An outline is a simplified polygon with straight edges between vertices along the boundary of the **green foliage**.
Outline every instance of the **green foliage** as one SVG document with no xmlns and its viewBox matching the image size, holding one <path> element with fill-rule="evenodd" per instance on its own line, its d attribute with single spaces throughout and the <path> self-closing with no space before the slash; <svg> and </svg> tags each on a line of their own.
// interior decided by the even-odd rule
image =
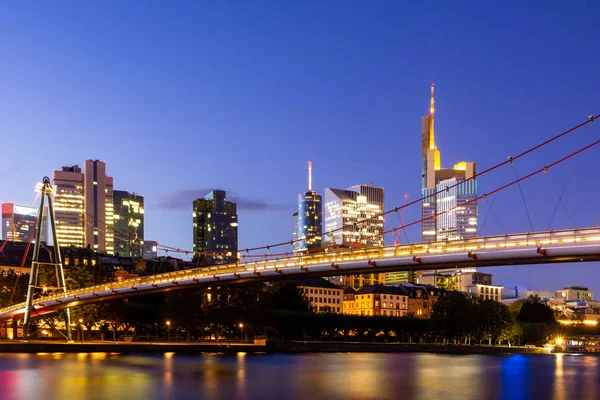
<svg viewBox="0 0 600 400">
<path fill-rule="evenodd" d="M 311 312 L 312 310 L 309 302 L 305 295 L 300 291 L 295 283 L 287 282 L 281 282 L 273 285 L 273 306 L 275 310 L 283 310 L 303 312 Z"/>
</svg>

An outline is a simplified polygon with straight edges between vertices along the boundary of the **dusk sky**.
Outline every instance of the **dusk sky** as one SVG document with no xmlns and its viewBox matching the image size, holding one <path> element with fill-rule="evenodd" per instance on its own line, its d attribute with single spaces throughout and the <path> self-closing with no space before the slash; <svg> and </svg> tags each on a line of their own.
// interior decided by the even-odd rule
<svg viewBox="0 0 600 400">
<path fill-rule="evenodd" d="M 313 161 L 313 187 L 322 195 L 325 187 L 342 188 L 367 181 L 385 188 L 386 210 L 402 204 L 405 192 L 412 201 L 420 197 L 420 118 L 429 111 L 429 85 L 436 84 L 436 140 L 446 169 L 461 160 L 475 161 L 481 171 L 600 113 L 600 29 L 598 23 L 600 3 L 592 1 L 417 2 L 399 1 L 144 1 L 64 1 L 56 2 L 1 0 L 0 5 L 0 201 L 30 204 L 35 183 L 63 165 L 83 164 L 86 159 L 106 160 L 108 174 L 114 177 L 115 188 L 145 195 L 145 237 L 167 245 L 188 249 L 192 248 L 192 201 L 214 188 L 226 189 L 239 206 L 239 248 L 289 240 L 297 195 L 307 189 L 306 162 Z M 597 165 L 600 145 L 521 186 L 535 230 L 599 226 L 600 214 Z M 570 285 L 587 285 L 600 295 L 598 263 L 523 267 L 489 268 L 496 284 L 552 291 Z M 482 194 L 551 162 L 600 137 L 600 127 L 585 127 L 563 140 L 478 181 Z M 489 214 L 489 201 L 479 205 L 480 235 L 531 231 L 518 186 L 499 194 Z M 406 211 L 405 224 L 420 218 L 419 205 Z M 409 241 L 420 242 L 420 225 L 406 231 Z M 386 218 L 386 230 L 399 225 L 399 215 Z M 556 196 L 564 190 L 565 211 Z"/>
</svg>

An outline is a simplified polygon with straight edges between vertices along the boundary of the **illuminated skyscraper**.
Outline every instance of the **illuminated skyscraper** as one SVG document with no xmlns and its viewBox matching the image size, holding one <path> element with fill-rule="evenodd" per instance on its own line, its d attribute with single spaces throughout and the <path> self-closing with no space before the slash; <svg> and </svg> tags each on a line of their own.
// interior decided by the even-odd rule
<svg viewBox="0 0 600 400">
<path fill-rule="evenodd" d="M 321 247 L 322 235 L 322 197 L 312 190 L 312 163 L 308 162 L 308 191 L 303 194 L 298 195 L 297 230 L 297 237 L 300 241 L 295 244 L 294 249 L 297 251 L 302 251 L 318 249 Z"/>
<path fill-rule="evenodd" d="M 71 246 L 80 247 L 84 247 L 85 239 L 83 213 L 84 208 L 83 175 L 81 168 L 77 165 L 72 166 L 63 166 L 60 171 L 54 171 L 52 177 L 52 181 L 56 191 L 55 198 L 55 215 L 57 236 L 61 247 L 67 247 Z"/>
<path fill-rule="evenodd" d="M 140 195 L 126 191 L 115 190 L 113 193 L 114 201 L 114 213 L 113 217 L 114 221 L 115 235 L 114 239 L 115 247 L 115 252 L 122 256 L 137 257 L 142 256 L 142 250 L 144 239 L 144 197 Z"/>
<path fill-rule="evenodd" d="M 196 252 L 209 253 L 200 255 L 201 259 L 206 265 L 236 262 L 237 258 L 238 234 L 238 230 L 237 207 L 235 203 L 226 200 L 226 192 L 222 190 L 215 190 L 203 198 L 198 199 L 193 202 L 193 250 Z"/>
<path fill-rule="evenodd" d="M 2 203 L 2 240 L 7 240 L 17 242 L 27 242 L 35 240 L 35 235 L 37 216 L 37 208 L 28 207 L 16 205 L 13 203 Z M 44 223 L 42 227 L 42 233 L 41 240 L 46 243 L 48 239 L 48 209 L 44 208 Z"/>
<path fill-rule="evenodd" d="M 384 217 L 378 214 L 384 213 L 384 189 L 368 185 L 356 185 L 346 189 L 335 189 L 329 188 L 325 189 L 325 232 L 332 232 L 326 235 L 327 245 L 349 245 L 381 247 L 384 243 L 383 231 L 384 227 Z M 370 219 L 360 224 L 354 223 L 367 219 Z"/>
<path fill-rule="evenodd" d="M 422 194 L 424 198 L 422 202 L 422 242 L 429 242 L 439 240 L 450 240 L 477 237 L 477 201 L 469 202 L 477 197 L 477 180 L 471 179 L 476 173 L 475 162 L 460 162 L 454 165 L 454 169 L 441 169 L 440 151 L 435 147 L 434 132 L 434 87 L 432 84 L 431 89 L 430 114 L 422 118 Z"/>
<path fill-rule="evenodd" d="M 344 248 L 380 247 L 384 246 L 384 217 L 380 214 L 384 213 L 384 188 L 367 185 L 356 185 L 346 189 L 335 189 L 329 188 L 325 189 L 325 224 L 326 242 L 327 246 L 336 246 Z M 355 289 L 359 289 L 365 285 L 385 283 L 384 274 L 370 274 L 343 276 L 343 283 Z M 355 223 L 359 221 L 366 221 L 359 224 Z"/>
<path fill-rule="evenodd" d="M 106 175 L 106 166 L 105 162 L 97 160 L 86 160 L 84 166 L 84 204 L 85 208 L 84 220 L 85 244 L 95 250 L 112 254 L 114 253 L 113 208 L 113 178 Z"/>
<path fill-rule="evenodd" d="M 95 160 L 85 160 L 83 174 L 79 166 L 62 167 L 60 171 L 53 171 L 53 184 L 56 190 L 55 201 L 56 230 L 60 246 L 65 247 L 69 246 L 84 247 L 88 246 L 97 251 L 112 254 L 114 250 L 113 215 L 113 178 L 106 175 L 106 162 Z"/>
<path fill-rule="evenodd" d="M 292 236 L 294 253 L 300 250 L 300 245 L 302 244 L 298 240 L 299 227 L 299 223 L 298 212 L 294 212 L 292 215 Z"/>
</svg>

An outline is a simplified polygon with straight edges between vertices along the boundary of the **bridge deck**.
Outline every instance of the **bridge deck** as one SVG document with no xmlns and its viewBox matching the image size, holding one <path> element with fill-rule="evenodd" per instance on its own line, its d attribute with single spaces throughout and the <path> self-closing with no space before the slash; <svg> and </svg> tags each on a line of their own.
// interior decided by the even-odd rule
<svg viewBox="0 0 600 400">
<path fill-rule="evenodd" d="M 285 257 L 266 258 L 259 261 L 214 266 L 166 273 L 136 278 L 73 290 L 40 298 L 35 301 L 33 314 L 41 314 L 74 306 L 140 294 L 173 290 L 193 286 L 210 286 L 252 281 L 288 279 L 295 279 L 307 276 L 325 276 L 400 271 L 426 270 L 459 267 L 475 267 L 564 262 L 600 261 L 600 228 L 582 229 L 528 233 L 485 237 L 463 240 L 423 243 L 377 248 L 353 250 L 338 249 L 310 255 L 292 255 Z M 0 319 L 18 317 L 24 313 L 25 302 L 0 309 Z"/>
</svg>

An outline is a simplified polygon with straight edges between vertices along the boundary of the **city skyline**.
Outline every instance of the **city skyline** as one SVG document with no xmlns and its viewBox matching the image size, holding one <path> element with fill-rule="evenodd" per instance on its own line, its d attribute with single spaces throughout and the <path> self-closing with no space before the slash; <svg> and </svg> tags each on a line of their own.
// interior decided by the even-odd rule
<svg viewBox="0 0 600 400">
<path fill-rule="evenodd" d="M 0 49 L 13 54 L 12 62 L 0 67 L 5 95 L 0 101 L 4 113 L 0 127 L 7 134 L 6 148 L 20 148 L 25 140 L 53 139 L 47 151 L 8 155 L 1 165 L 2 200 L 27 205 L 34 196 L 33 186 L 59 165 L 72 165 L 89 158 L 106 160 L 119 187 L 141 193 L 146 196 L 146 237 L 164 244 L 190 249 L 190 203 L 213 188 L 224 189 L 239 199 L 240 249 L 290 239 L 289 216 L 303 187 L 306 160 L 313 161 L 320 171 L 314 183 L 315 191 L 372 181 L 385 188 L 388 208 L 401 204 L 404 193 L 418 199 L 420 189 L 418 152 L 420 120 L 428 100 L 427 88 L 433 80 L 438 88 L 436 129 L 446 160 L 476 159 L 479 171 L 584 120 L 598 103 L 598 85 L 591 77 L 596 54 L 590 54 L 593 23 L 555 29 L 555 21 L 565 21 L 575 13 L 592 16 L 597 5 L 579 5 L 567 14 L 556 5 L 546 7 L 542 16 L 532 21 L 530 11 L 499 7 L 491 16 L 485 6 L 467 10 L 450 21 L 442 16 L 440 7 L 410 6 L 407 14 L 401 6 L 390 4 L 379 10 L 354 6 L 329 15 L 326 7 L 287 5 L 284 9 L 263 5 L 235 10 L 224 4 L 191 7 L 188 13 L 171 9 L 154 11 L 123 5 L 117 11 L 77 5 L 65 11 L 39 5 L 27 11 L 12 10 L 9 3 L 7 13 L 0 17 L 0 33 L 13 39 L 0 45 Z M 587 266 L 545 266 L 543 277 L 537 268 L 492 268 L 497 283 L 544 287 L 584 283 L 588 276 L 598 279 L 598 275 Z M 577 197 L 594 177 L 591 171 L 582 171 L 589 157 L 578 160 L 578 174 L 570 181 L 565 201 L 580 226 L 594 225 L 592 210 L 577 210 Z M 523 209 L 516 213 L 499 200 L 494 207 L 511 232 L 530 230 Z M 182 22 L 168 34 L 169 43 L 146 40 L 165 17 Z M 537 204 L 533 228 L 546 228 L 556 201 Z M 357 29 L 352 20 L 388 21 L 391 17 L 403 23 Z M 136 12 L 138 21 L 114 20 L 109 30 L 103 23 L 118 12 Z M 95 39 L 83 39 L 76 21 L 82 21 L 99 32 Z M 187 18 L 187 14 L 201 20 L 231 21 L 228 30 Z M 491 216 L 483 227 L 484 233 L 504 233 Z M 502 181 L 502 175 L 480 182 L 480 194 Z M 225 149 L 201 154 L 190 145 L 200 135 L 204 148 Z M 317 144 L 294 148 L 296 139 L 314 137 Z M 555 218 L 553 227 L 571 226 L 564 212 Z M 514 29 L 504 36 L 496 36 L 509 17 Z M 554 178 L 559 190 L 569 177 L 569 170 Z M 218 47 L 198 38 L 207 34 L 220 40 Z M 517 163 L 517 174 L 523 175 L 533 163 Z M 232 38 L 251 29 L 257 30 L 242 42 Z M 537 181 L 525 195 L 532 203 L 536 197 Z M 407 210 L 406 222 L 418 219 L 419 211 Z M 507 204 L 520 204 L 520 195 L 504 198 Z M 46 52 L 51 39 L 61 57 Z M 407 231 L 410 241 L 418 241 L 419 231 Z M 28 15 L 18 26 L 9 16 Z M 237 70 L 235 53 L 248 67 Z M 49 24 L 53 17 L 65 22 L 59 28 Z M 119 41 L 132 27 L 134 31 L 125 44 Z M 424 52 L 420 43 L 428 43 L 437 51 Z M 190 47 L 189 58 L 173 53 Z M 221 147 L 220 138 L 227 138 L 233 145 Z M 479 212 L 484 219 L 488 206 L 483 204 Z M 404 37 L 420 37 L 413 45 Z M 546 198 L 556 199 L 551 187 Z M 219 48 L 231 48 L 231 53 L 221 53 Z M 43 72 L 33 65 L 48 65 Z M 484 46 L 481 35 L 491 40 Z M 285 28 L 296 25 L 297 33 Z M 485 160 L 477 158 L 485 150 Z"/>
</svg>

